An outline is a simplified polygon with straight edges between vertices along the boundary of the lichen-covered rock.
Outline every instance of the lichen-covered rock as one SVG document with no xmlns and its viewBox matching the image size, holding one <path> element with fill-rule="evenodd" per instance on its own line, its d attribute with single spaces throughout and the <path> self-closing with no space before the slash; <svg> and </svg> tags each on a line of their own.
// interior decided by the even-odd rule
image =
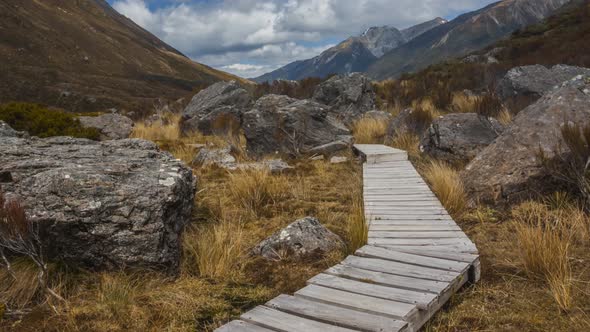
<svg viewBox="0 0 590 332">
<path fill-rule="evenodd" d="M 132 120 L 128 117 L 113 113 L 96 116 L 82 116 L 78 118 L 82 126 L 86 128 L 96 128 L 100 133 L 100 140 L 113 140 L 129 138 L 133 129 L 134 124 Z"/>
<path fill-rule="evenodd" d="M 57 137 L 46 139 L 0 138 L 0 186 L 7 196 L 21 199 L 24 203 L 28 216 L 40 225 L 46 255 L 51 259 L 97 269 L 111 269 L 143 267 L 174 272 L 178 270 L 181 247 L 181 233 L 190 219 L 195 193 L 193 172 L 170 154 L 162 152 L 151 142 L 132 139 L 101 142 L 65 137 Z"/>
<path fill-rule="evenodd" d="M 249 153 L 255 156 L 281 154 L 294 156 L 309 152 L 313 148 L 334 142 L 351 140 L 350 131 L 339 121 L 330 115 L 328 106 L 309 100 L 297 100 L 291 103 L 292 99 L 273 95 L 260 98 L 252 109 L 243 115 L 243 129 L 247 142 L 247 148 Z"/>
<path fill-rule="evenodd" d="M 376 94 L 375 94 L 371 80 L 360 73 L 350 73 L 352 74 L 338 75 L 333 77 L 320 84 L 316 89 L 313 96 L 313 100 L 326 105 L 330 106 L 330 111 L 334 113 L 336 117 L 347 125 L 350 125 L 364 114 L 375 109 Z"/>
<path fill-rule="evenodd" d="M 538 157 L 540 149 L 549 158 L 553 157 L 556 147 L 563 144 L 560 130 L 565 120 L 582 125 L 590 123 L 590 77 L 580 76 L 563 84 L 554 90 L 546 94 L 534 104 L 519 113 L 508 128 L 491 144 L 487 147 L 470 162 L 462 174 L 468 195 L 474 202 L 478 200 L 490 203 L 510 203 L 519 201 L 552 189 L 547 187 L 549 178 Z"/>
<path fill-rule="evenodd" d="M 0 121 L 0 137 L 15 137 L 28 138 L 28 133 L 20 131 L 15 130 L 6 123 L 4 121 Z"/>
<path fill-rule="evenodd" d="M 556 65 L 551 68 L 547 68 L 541 65 L 532 65 L 528 66 L 517 67 L 510 70 L 500 82 L 498 86 L 498 93 L 504 100 L 512 97 L 523 96 L 539 98 L 545 93 L 551 90 L 557 85 L 569 80 L 579 75 L 590 75 L 590 69 L 586 68 L 564 65 Z"/>
<path fill-rule="evenodd" d="M 223 134 L 237 130 L 241 123 L 241 115 L 251 106 L 252 102 L 250 94 L 235 81 L 228 82 L 219 82 L 201 91 L 196 95 L 192 99 L 184 111 L 182 121 L 182 128 L 184 132 L 198 131 L 206 135 L 219 134 Z"/>
<path fill-rule="evenodd" d="M 504 130 L 504 126 L 494 119 L 486 120 L 474 113 L 458 113 L 454 114 L 448 114 L 435 119 L 432 124 L 422 137 L 421 144 L 421 150 L 432 157 L 454 163 L 468 162 L 486 147 L 493 142 L 496 137 Z"/>
<path fill-rule="evenodd" d="M 257 245 L 253 250 L 253 254 L 274 260 L 283 258 L 287 256 L 298 258 L 302 258 L 312 255 L 323 255 L 342 248 L 344 244 L 340 237 L 321 225 L 318 219 L 311 217 L 307 217 L 296 221 L 285 228 L 277 232 Z"/>
</svg>

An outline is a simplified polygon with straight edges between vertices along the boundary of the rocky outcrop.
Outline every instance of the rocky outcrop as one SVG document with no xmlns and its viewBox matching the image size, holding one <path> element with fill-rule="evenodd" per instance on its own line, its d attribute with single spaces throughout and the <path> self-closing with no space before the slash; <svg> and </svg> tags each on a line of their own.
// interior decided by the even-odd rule
<svg viewBox="0 0 590 332">
<path fill-rule="evenodd" d="M 343 241 L 336 235 L 320 224 L 318 219 L 311 217 L 307 217 L 296 221 L 285 228 L 277 232 L 256 246 L 253 250 L 253 254 L 261 256 L 272 260 L 276 260 L 287 257 L 303 258 L 312 255 L 323 255 L 335 250 L 341 249 L 344 245 Z"/>
<path fill-rule="evenodd" d="M 28 133 L 20 131 L 17 131 L 12 128 L 6 123 L 4 121 L 0 121 L 0 137 L 13 137 L 28 138 Z"/>
<path fill-rule="evenodd" d="M 494 119 L 486 120 L 474 113 L 456 113 L 442 116 L 435 120 L 423 136 L 421 142 L 421 150 L 432 157 L 454 163 L 468 162 L 486 147 L 493 142 L 500 133 L 504 130 L 504 126 Z"/>
<path fill-rule="evenodd" d="M 94 128 L 98 130 L 100 134 L 100 140 L 112 140 L 129 138 L 133 129 L 134 124 L 132 120 L 127 117 L 114 113 L 112 114 L 106 114 L 98 116 L 82 116 L 78 118 L 82 126 L 86 128 Z"/>
<path fill-rule="evenodd" d="M 335 114 L 338 119 L 349 125 L 364 114 L 375 109 L 375 102 L 376 96 L 373 90 L 371 80 L 359 73 L 351 73 L 353 74 L 335 76 L 320 84 L 314 93 L 313 100 L 329 106 L 331 112 Z"/>
<path fill-rule="evenodd" d="M 219 134 L 224 134 L 239 129 L 242 114 L 251 106 L 252 102 L 250 94 L 235 81 L 228 82 L 219 82 L 201 91 L 193 97 L 191 101 L 184 111 L 182 121 L 182 128 L 184 132 L 198 131 L 206 135 Z"/>
<path fill-rule="evenodd" d="M 143 267 L 174 272 L 178 269 L 181 249 L 181 235 L 185 226 L 190 220 L 194 196 L 194 178 L 190 169 L 171 155 L 160 151 L 152 142 L 132 139 L 101 142 L 63 137 L 44 139 L 25 139 L 8 137 L 0 139 L 0 185 L 6 195 L 23 201 L 28 215 L 34 222 L 39 223 L 46 254 L 50 259 L 97 269 L 111 269 Z"/>
<path fill-rule="evenodd" d="M 580 124 L 590 123 L 590 77 L 579 77 L 567 82 L 545 95 L 534 104 L 520 112 L 509 127 L 490 145 L 483 150 L 466 168 L 462 174 L 469 197 L 475 201 L 479 200 L 484 202 L 495 203 L 513 202 L 528 198 L 538 193 L 542 193 L 548 189 L 546 185 L 549 179 L 538 157 L 541 150 L 549 159 L 554 155 L 555 147 L 563 143 L 560 130 L 565 120 Z"/>
<path fill-rule="evenodd" d="M 243 117 L 243 129 L 247 142 L 247 148 L 249 153 L 255 156 L 278 154 L 294 156 L 306 153 L 316 147 L 339 141 L 351 141 L 350 131 L 339 121 L 330 114 L 328 106 L 309 100 L 296 100 L 283 96 L 269 95 L 258 100 L 252 110 L 245 113 Z"/>
<path fill-rule="evenodd" d="M 521 96 L 539 98 L 545 93 L 551 90 L 557 85 L 563 82 L 571 79 L 579 75 L 590 75 L 590 69 L 565 65 L 556 65 L 551 68 L 547 68 L 541 65 L 533 65 L 529 66 L 524 66 L 511 69 L 500 82 L 498 86 L 498 93 L 504 99 Z"/>
</svg>

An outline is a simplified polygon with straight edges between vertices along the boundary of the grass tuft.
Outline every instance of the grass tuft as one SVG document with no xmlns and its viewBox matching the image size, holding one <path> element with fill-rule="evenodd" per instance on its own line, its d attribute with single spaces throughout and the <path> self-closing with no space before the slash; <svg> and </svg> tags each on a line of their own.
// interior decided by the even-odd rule
<svg viewBox="0 0 590 332">
<path fill-rule="evenodd" d="M 430 184 L 434 193 L 435 193 L 449 213 L 456 216 L 460 216 L 465 212 L 467 199 L 463 184 L 458 172 L 450 166 L 440 161 L 432 161 L 426 168 L 424 174 L 426 179 Z"/>
<path fill-rule="evenodd" d="M 360 119 L 353 124 L 353 134 L 355 139 L 355 143 L 360 144 L 384 144 L 386 134 L 389 121 L 386 119 L 379 119 L 373 118 L 365 117 Z"/>
</svg>

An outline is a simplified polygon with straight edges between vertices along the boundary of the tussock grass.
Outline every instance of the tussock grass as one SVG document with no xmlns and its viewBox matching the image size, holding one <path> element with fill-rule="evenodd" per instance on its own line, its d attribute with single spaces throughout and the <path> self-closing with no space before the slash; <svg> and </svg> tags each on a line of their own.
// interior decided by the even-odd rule
<svg viewBox="0 0 590 332">
<path fill-rule="evenodd" d="M 390 144 L 392 147 L 403 150 L 408 152 L 409 155 L 418 155 L 420 152 L 420 138 L 416 134 L 409 132 L 405 132 L 396 135 L 392 140 Z"/>
<path fill-rule="evenodd" d="M 149 140 L 154 142 L 169 141 L 179 140 L 181 136 L 181 132 L 179 124 L 181 117 L 180 115 L 170 115 L 165 121 L 148 124 L 144 122 L 135 123 L 131 137 Z"/>
<path fill-rule="evenodd" d="M 242 207 L 256 217 L 260 216 L 267 211 L 267 207 L 272 206 L 276 200 L 286 193 L 289 183 L 285 177 L 281 176 L 274 176 L 265 168 L 260 170 L 246 170 L 229 174 L 228 186 L 230 194 Z"/>
<path fill-rule="evenodd" d="M 454 93 L 453 97 L 451 109 L 457 113 L 475 113 L 476 105 L 478 101 L 479 97 L 473 96 L 469 96 L 462 92 Z"/>
<path fill-rule="evenodd" d="M 507 126 L 511 123 L 512 123 L 513 117 L 511 113 L 508 109 L 504 109 L 500 111 L 496 118 L 502 125 Z"/>
<path fill-rule="evenodd" d="M 368 240 L 369 222 L 371 221 L 366 220 L 364 210 L 364 203 L 362 191 L 362 184 L 359 184 L 359 189 L 354 192 L 352 207 L 350 215 L 348 217 L 347 227 L 348 241 L 348 253 L 353 254 L 358 249 L 367 244 Z"/>
<path fill-rule="evenodd" d="M 384 144 L 386 134 L 389 121 L 385 119 L 378 119 L 365 117 L 356 121 L 353 125 L 353 133 L 355 140 L 356 144 Z"/>
<path fill-rule="evenodd" d="M 34 264 L 25 259 L 20 259 L 11 264 L 15 275 L 13 276 L 4 268 L 0 269 L 0 302 L 12 307 L 19 308 L 23 308 L 34 301 L 38 296 L 40 291 L 38 277 L 37 279 L 38 269 Z"/>
<path fill-rule="evenodd" d="M 234 278 L 239 271 L 239 263 L 241 262 L 245 248 L 245 242 L 243 236 L 243 228 L 241 223 L 222 220 L 214 225 L 200 230 L 191 230 L 185 234 L 183 244 L 184 251 L 183 264 L 183 271 L 188 272 L 192 271 L 197 272 L 199 276 L 209 278 L 221 280 L 228 280 Z"/>
<path fill-rule="evenodd" d="M 424 174 L 426 179 L 430 184 L 432 189 L 448 212 L 454 215 L 459 216 L 465 212 L 467 199 L 463 184 L 458 172 L 450 166 L 440 161 L 432 161 L 426 168 Z"/>
</svg>

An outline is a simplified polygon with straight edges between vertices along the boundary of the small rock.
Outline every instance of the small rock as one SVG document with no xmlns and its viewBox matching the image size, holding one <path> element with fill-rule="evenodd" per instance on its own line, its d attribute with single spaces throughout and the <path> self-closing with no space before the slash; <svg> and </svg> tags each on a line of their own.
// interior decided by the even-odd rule
<svg viewBox="0 0 590 332">
<path fill-rule="evenodd" d="M 307 151 L 308 154 L 316 155 L 329 156 L 335 153 L 345 150 L 350 149 L 351 145 L 351 140 L 339 140 L 337 141 L 331 142 L 323 145 L 317 146 Z"/>
<path fill-rule="evenodd" d="M 27 138 L 29 137 L 28 133 L 20 131 L 17 131 L 12 128 L 6 123 L 4 121 L 0 121 L 0 137 L 10 137 Z"/>
<path fill-rule="evenodd" d="M 132 120 L 127 117 L 113 113 L 96 116 L 82 116 L 78 118 L 83 127 L 90 128 L 95 128 L 99 130 L 100 134 L 100 140 L 104 141 L 107 140 L 113 140 L 129 138 L 133 129 L 134 124 Z"/>
<path fill-rule="evenodd" d="M 222 148 L 203 148 L 199 150 L 199 151 L 193 160 L 192 164 L 196 166 L 202 166 L 206 167 L 215 165 L 215 166 L 228 169 L 236 169 L 236 159 L 231 153 L 231 147 L 228 147 Z"/>
<path fill-rule="evenodd" d="M 339 156 L 335 156 L 330 159 L 330 163 L 334 164 L 338 164 L 347 162 L 348 160 L 348 158 L 347 157 Z"/>
<path fill-rule="evenodd" d="M 319 220 L 313 217 L 307 217 L 296 221 L 285 228 L 277 232 L 256 246 L 253 250 L 253 255 L 259 255 L 268 259 L 274 260 L 278 260 L 288 256 L 299 258 L 317 254 L 324 255 L 332 251 L 342 249 L 344 244 L 340 237 L 329 230 L 320 224 Z"/>
</svg>

